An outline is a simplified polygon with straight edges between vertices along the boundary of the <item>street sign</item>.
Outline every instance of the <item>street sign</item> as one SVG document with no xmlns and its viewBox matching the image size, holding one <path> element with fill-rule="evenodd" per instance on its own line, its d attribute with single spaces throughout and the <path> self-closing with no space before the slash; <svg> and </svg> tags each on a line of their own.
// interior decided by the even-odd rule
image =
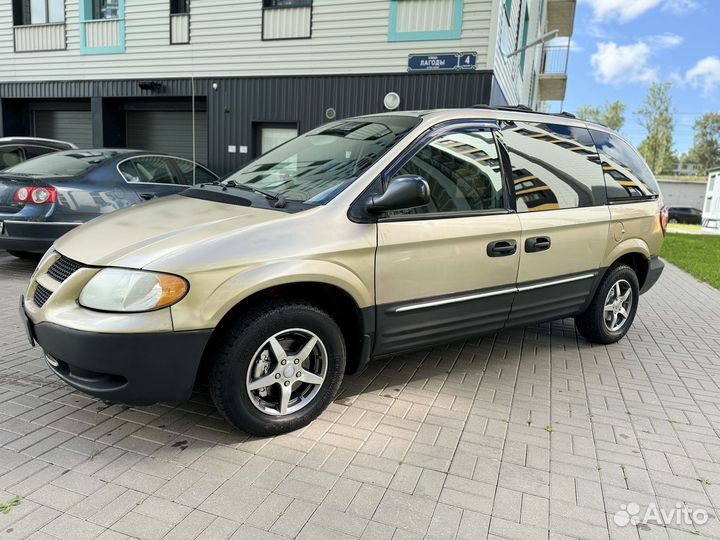
<svg viewBox="0 0 720 540">
<path fill-rule="evenodd" d="M 477 53 L 473 52 L 464 52 L 462 53 L 417 54 L 410 54 L 408 58 L 408 71 L 446 71 L 469 70 L 475 70 L 477 63 Z"/>
<path fill-rule="evenodd" d="M 458 68 L 462 70 L 475 70 L 477 63 L 477 54 L 472 52 L 468 53 L 461 53 L 458 60 Z"/>
</svg>

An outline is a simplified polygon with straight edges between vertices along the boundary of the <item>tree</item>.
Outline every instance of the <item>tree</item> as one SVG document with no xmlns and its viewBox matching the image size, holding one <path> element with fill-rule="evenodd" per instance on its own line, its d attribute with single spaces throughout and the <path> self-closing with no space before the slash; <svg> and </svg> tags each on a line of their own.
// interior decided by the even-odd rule
<svg viewBox="0 0 720 540">
<path fill-rule="evenodd" d="M 720 165 L 720 113 L 706 113 L 695 122 L 694 127 L 695 131 L 693 148 L 690 149 L 689 154 L 690 161 L 698 165 L 702 174 L 706 174 L 708 169 Z"/>
<path fill-rule="evenodd" d="M 635 113 L 639 123 L 646 130 L 646 137 L 642 142 L 638 149 L 654 173 L 658 174 L 670 172 L 677 160 L 674 154 L 674 144 L 673 140 L 674 124 L 672 102 L 670 91 L 671 87 L 670 83 L 655 83 L 649 89 L 641 108 Z"/>
<path fill-rule="evenodd" d="M 599 123 L 604 125 L 616 131 L 620 131 L 625 123 L 625 119 L 624 115 L 626 107 L 621 101 L 614 101 L 610 103 L 606 101 L 604 105 L 599 107 L 589 106 L 582 106 L 578 109 L 577 114 L 578 118 Z"/>
</svg>

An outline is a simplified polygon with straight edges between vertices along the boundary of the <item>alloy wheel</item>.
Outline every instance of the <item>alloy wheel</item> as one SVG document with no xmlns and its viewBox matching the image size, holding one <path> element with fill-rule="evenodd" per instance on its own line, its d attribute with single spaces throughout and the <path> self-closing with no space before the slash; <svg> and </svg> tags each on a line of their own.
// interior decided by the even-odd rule
<svg viewBox="0 0 720 540">
<path fill-rule="evenodd" d="M 282 416 L 294 413 L 308 406 L 319 392 L 327 374 L 328 362 L 327 350 L 321 339 L 314 333 L 306 329 L 294 328 L 278 332 L 263 343 L 257 351 L 249 365 L 246 380 L 246 389 L 253 405 L 263 413 L 274 416 Z"/>
<path fill-rule="evenodd" d="M 612 332 L 617 332 L 625 325 L 629 318 L 631 312 L 633 299 L 632 294 L 632 288 L 628 280 L 620 279 L 609 290 L 605 300 L 603 318 L 606 328 Z"/>
</svg>

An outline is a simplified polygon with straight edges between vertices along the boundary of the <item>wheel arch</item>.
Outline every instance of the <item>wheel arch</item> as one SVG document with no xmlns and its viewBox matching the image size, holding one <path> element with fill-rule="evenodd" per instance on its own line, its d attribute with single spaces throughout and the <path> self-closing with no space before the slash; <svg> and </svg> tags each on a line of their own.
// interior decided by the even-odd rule
<svg viewBox="0 0 720 540">
<path fill-rule="evenodd" d="M 611 268 L 618 263 L 625 264 L 634 270 L 637 277 L 641 290 L 648 276 L 649 268 L 649 259 L 651 255 L 648 245 L 643 241 L 639 239 L 632 239 L 624 242 L 615 247 L 609 254 L 603 265 L 605 269 L 604 275 Z"/>
<path fill-rule="evenodd" d="M 241 298 L 226 310 L 215 327 L 205 350 L 198 372 L 198 380 L 203 380 L 210 365 L 217 343 L 228 330 L 231 324 L 246 312 L 262 304 L 285 299 L 305 301 L 327 311 L 341 329 L 346 346 L 347 353 L 346 372 L 353 373 L 360 364 L 363 354 L 363 338 L 366 333 L 374 333 L 374 309 L 367 307 L 362 309 L 356 298 L 344 288 L 336 284 L 325 281 L 304 279 L 277 283 L 262 287 Z"/>
</svg>

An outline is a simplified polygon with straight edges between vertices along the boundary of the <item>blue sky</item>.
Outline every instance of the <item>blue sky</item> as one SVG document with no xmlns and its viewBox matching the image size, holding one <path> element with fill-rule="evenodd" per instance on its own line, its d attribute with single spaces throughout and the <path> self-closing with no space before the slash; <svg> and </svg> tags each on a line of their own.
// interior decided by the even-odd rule
<svg viewBox="0 0 720 540">
<path fill-rule="evenodd" d="M 582 104 L 598 105 L 618 99 L 627 105 L 625 126 L 622 131 L 634 144 L 639 144 L 645 135 L 634 115 L 652 82 L 671 82 L 676 124 L 675 141 L 677 152 L 685 152 L 692 146 L 694 121 L 705 112 L 720 112 L 720 0 L 578 0 L 569 71 L 568 85 L 564 109 L 573 113 Z"/>
</svg>

